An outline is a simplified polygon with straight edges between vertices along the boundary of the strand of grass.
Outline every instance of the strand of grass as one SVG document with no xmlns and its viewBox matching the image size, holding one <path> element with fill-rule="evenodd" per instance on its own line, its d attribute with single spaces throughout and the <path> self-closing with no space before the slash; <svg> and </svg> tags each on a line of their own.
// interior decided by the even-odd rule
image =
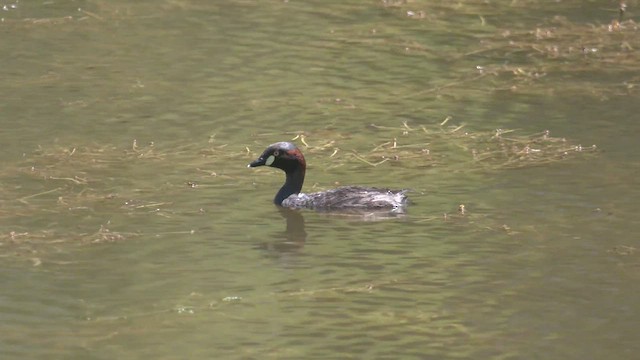
<svg viewBox="0 0 640 360">
<path fill-rule="evenodd" d="M 376 283 L 372 283 L 358 286 L 345 286 L 326 288 L 319 289 L 313 290 L 306 290 L 286 291 L 282 293 L 274 293 L 274 295 L 295 296 L 310 296 L 322 293 L 339 292 L 345 293 L 362 292 L 370 292 L 377 288 L 385 286 L 394 285 L 412 285 L 412 283 L 408 281 L 401 282 L 396 279 L 391 280 L 381 281 Z"/>
<path fill-rule="evenodd" d="M 509 129 L 505 130 L 501 129 L 497 129 L 492 137 L 493 138 L 503 138 L 502 135 L 510 133 L 517 131 L 517 129 Z"/>
<path fill-rule="evenodd" d="M 442 217 L 424 217 L 416 220 L 413 222 L 419 223 L 428 222 L 436 220 L 442 220 Z"/>
<path fill-rule="evenodd" d="M 387 158 L 386 158 L 376 163 L 373 163 L 367 160 L 356 153 L 355 152 L 351 154 L 357 159 L 371 166 L 376 167 L 381 164 L 391 159 Z"/>
<path fill-rule="evenodd" d="M 145 312 L 139 312 L 135 314 L 120 315 L 104 316 L 98 316 L 91 319 L 92 322 L 111 322 L 120 321 L 138 318 L 149 317 L 154 317 L 163 314 L 172 313 L 176 309 L 162 309 L 158 310 Z M 108 339 L 113 337 L 119 335 L 119 332 L 113 332 L 97 339 Z"/>
<path fill-rule="evenodd" d="M 165 154 L 156 154 L 156 150 L 155 152 L 153 148 L 145 151 L 135 151 L 132 153 L 128 153 L 128 155 L 135 155 L 135 157 L 141 159 L 141 158 L 150 159 L 161 160 L 165 160 Z"/>
<path fill-rule="evenodd" d="M 216 171 L 202 169 L 200 168 L 196 168 L 196 171 L 204 173 L 208 175 L 209 176 L 217 177 L 218 175 Z"/>
<path fill-rule="evenodd" d="M 469 83 L 487 76 L 487 73 L 481 73 L 467 79 L 462 79 L 454 81 L 438 86 L 423 90 L 413 93 L 399 97 L 402 99 L 406 99 L 411 98 L 418 96 L 441 91 L 445 89 L 453 87 L 467 83 Z"/>
<path fill-rule="evenodd" d="M 495 51 L 501 49 L 508 48 L 512 45 L 500 45 L 496 46 L 488 46 L 465 53 L 460 56 L 463 57 L 467 57 L 480 54 L 487 52 Z"/>
<path fill-rule="evenodd" d="M 321 150 L 325 150 L 325 149 L 330 147 L 334 147 L 335 143 L 335 140 L 332 140 L 327 142 L 322 145 L 318 145 L 314 146 L 312 150 L 318 149 Z"/>
<path fill-rule="evenodd" d="M 412 128 L 408 126 L 408 122 L 407 121 L 403 121 L 403 125 L 405 129 L 405 130 L 409 131 L 413 131 L 415 129 L 412 129 Z"/>
<path fill-rule="evenodd" d="M 281 134 L 288 135 L 298 135 L 303 134 L 306 132 L 303 130 L 295 130 L 293 131 L 285 131 L 284 133 L 280 132 L 274 132 L 266 133 L 268 132 L 260 133 L 256 134 L 257 137 L 263 137 L 270 136 L 283 135 Z"/>
<path fill-rule="evenodd" d="M 147 204 L 132 206 L 132 208 L 136 209 L 140 209 L 154 207 L 162 206 L 166 205 L 170 205 L 173 203 L 169 202 L 154 202 L 156 203 L 151 203 Z"/>
<path fill-rule="evenodd" d="M 501 152 L 496 151 L 494 152 L 490 152 L 478 154 L 477 153 L 474 157 L 473 155 L 473 160 L 477 162 L 481 162 L 487 160 L 496 158 L 499 155 L 505 155 Z"/>
<path fill-rule="evenodd" d="M 384 147 L 391 144 L 391 142 L 387 142 L 383 143 L 377 146 L 373 149 L 372 148 L 371 152 L 375 152 L 375 151 L 379 150 Z"/>
<path fill-rule="evenodd" d="M 59 180 L 71 181 L 72 182 L 79 185 L 86 184 L 87 184 L 87 180 L 86 179 L 78 178 L 79 177 L 74 178 L 60 177 L 49 176 L 48 179 Z"/>
<path fill-rule="evenodd" d="M 154 233 L 155 236 L 172 235 L 190 235 L 195 234 L 196 231 L 194 230 L 190 230 L 186 231 L 176 231 L 166 232 Z"/>
<path fill-rule="evenodd" d="M 34 194 L 17 199 L 18 201 L 23 203 L 28 204 L 27 199 L 31 199 L 40 196 L 56 192 L 62 189 L 63 188 L 60 187 L 46 191 L 40 193 Z"/>
<path fill-rule="evenodd" d="M 423 147 L 432 144 L 427 142 L 428 143 L 418 143 L 402 145 L 397 145 L 392 149 L 397 149 L 410 148 Z"/>
<path fill-rule="evenodd" d="M 79 11 L 80 12 L 86 15 L 102 22 L 105 22 L 105 19 L 98 15 L 92 12 L 84 10 L 85 9 L 78 9 Z"/>
<path fill-rule="evenodd" d="M 285 291 L 272 294 L 276 296 L 296 297 L 317 296 L 321 296 L 324 294 L 344 294 L 346 295 L 354 293 L 370 293 L 381 288 L 390 287 L 395 287 L 412 288 L 418 285 L 414 281 L 406 280 L 402 281 L 396 279 L 384 280 L 356 286 L 341 286 L 309 290 L 302 289 L 293 291 Z"/>
<path fill-rule="evenodd" d="M 446 116 L 446 118 L 439 124 L 441 127 L 445 125 L 447 125 L 445 124 L 453 118 L 450 116 Z M 427 131 L 425 127 L 423 126 L 421 126 L 422 130 L 426 133 Z"/>
<path fill-rule="evenodd" d="M 500 164 L 495 164 L 490 167 L 492 170 L 507 169 L 517 169 L 544 165 L 556 163 L 563 160 L 562 157 L 557 157 L 552 159 L 542 159 L 534 161 L 523 161 L 522 159 L 518 159 L 510 161 Z"/>
<path fill-rule="evenodd" d="M 301 133 L 299 134 L 297 134 L 293 139 L 292 137 L 291 141 L 296 141 L 294 140 L 300 139 L 301 142 L 307 147 L 309 147 L 309 145 L 305 140 L 305 135 Z"/>
<path fill-rule="evenodd" d="M 139 236 L 139 233 L 125 233 L 121 232 L 111 231 L 107 228 L 101 226 L 101 228 L 95 233 L 88 235 L 82 236 L 81 239 L 86 243 L 92 243 L 113 242 L 126 240 L 128 238 L 134 236 Z"/>
<path fill-rule="evenodd" d="M 448 131 L 451 133 L 454 133 L 465 127 L 465 124 L 462 124 L 452 130 Z"/>
<path fill-rule="evenodd" d="M 338 287 L 322 289 L 312 290 L 301 290 L 293 292 L 289 292 L 284 295 L 288 296 L 313 296 L 324 293 L 336 293 L 340 292 L 344 293 L 363 292 L 370 292 L 374 289 L 370 285 L 366 285 L 361 287 Z"/>
<path fill-rule="evenodd" d="M 392 127 L 377 125 L 373 123 L 372 123 L 368 126 L 376 129 L 385 130 L 400 130 L 398 131 L 406 130 L 406 128 L 402 127 Z"/>
<path fill-rule="evenodd" d="M 32 18 L 27 18 L 23 19 L 23 22 L 29 22 L 33 24 L 58 24 L 73 21 L 73 17 L 71 16 L 64 16 L 66 17 L 52 18 L 38 18 L 40 19 Z"/>
</svg>

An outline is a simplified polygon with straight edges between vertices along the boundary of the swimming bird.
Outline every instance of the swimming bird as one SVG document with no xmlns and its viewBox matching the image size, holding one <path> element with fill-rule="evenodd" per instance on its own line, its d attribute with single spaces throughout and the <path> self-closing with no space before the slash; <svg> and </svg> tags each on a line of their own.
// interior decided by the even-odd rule
<svg viewBox="0 0 640 360">
<path fill-rule="evenodd" d="M 276 205 L 288 208 L 306 208 L 329 211 L 334 210 L 348 210 L 352 209 L 367 210 L 387 210 L 394 213 L 403 213 L 408 202 L 406 194 L 407 190 L 394 190 L 357 186 L 345 186 L 325 191 L 305 194 L 301 192 L 305 177 L 306 167 L 306 162 L 302 153 L 292 142 L 278 142 L 268 146 L 256 160 L 250 163 L 248 167 L 268 166 L 278 168 L 284 171 L 287 177 L 284 184 L 277 193 L 274 199 Z"/>
</svg>

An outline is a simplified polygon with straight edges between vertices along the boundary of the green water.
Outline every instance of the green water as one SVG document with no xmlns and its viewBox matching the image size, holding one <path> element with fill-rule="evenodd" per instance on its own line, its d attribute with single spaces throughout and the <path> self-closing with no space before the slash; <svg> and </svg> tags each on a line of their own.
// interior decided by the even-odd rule
<svg viewBox="0 0 640 360">
<path fill-rule="evenodd" d="M 640 43 L 634 21 L 610 32 L 606 26 L 619 17 L 616 5 L 585 2 L 375 1 L 97 1 L 16 2 L 1 12 L 3 85 L 0 89 L 0 160 L 0 353 L 3 359 L 47 358 L 110 359 L 236 359 L 377 358 L 631 359 L 640 349 L 637 339 L 640 267 L 638 204 L 638 76 L 634 63 Z M 342 183 L 407 188 L 412 202 L 406 217 L 378 221 L 369 217 L 278 210 L 271 201 L 284 176 L 274 169 L 245 168 L 271 142 L 295 139 L 308 159 L 306 190 L 326 189 Z M 567 154 L 534 163 L 529 155 L 480 161 L 470 154 L 495 146 L 494 129 L 519 129 L 506 135 L 521 139 L 548 129 L 558 142 L 550 150 L 567 149 Z M 574 152 L 577 145 L 598 147 L 599 151 Z M 623 20 L 633 19 L 636 4 L 631 2 Z"/>
</svg>

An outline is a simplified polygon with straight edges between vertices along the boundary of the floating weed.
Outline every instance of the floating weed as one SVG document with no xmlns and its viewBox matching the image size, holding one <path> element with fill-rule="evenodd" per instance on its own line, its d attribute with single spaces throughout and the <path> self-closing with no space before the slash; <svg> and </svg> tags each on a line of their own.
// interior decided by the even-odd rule
<svg viewBox="0 0 640 360">
<path fill-rule="evenodd" d="M 332 29 L 332 40 L 326 46 L 340 47 L 344 44 L 355 44 L 362 47 L 392 49 L 403 55 L 437 61 L 445 58 L 470 70 L 462 72 L 451 72 L 451 77 L 443 77 L 427 87 L 413 89 L 396 93 L 399 99 L 409 99 L 448 96 L 470 98 L 481 93 L 506 91 L 517 94 L 576 96 L 604 99 L 614 96 L 629 96 L 637 94 L 640 82 L 636 69 L 640 59 L 640 53 L 634 50 L 640 48 L 639 25 L 628 13 L 626 2 L 610 2 L 609 8 L 601 6 L 593 16 L 594 22 L 571 20 L 575 7 L 569 3 L 555 4 L 552 8 L 556 13 L 532 22 L 509 20 L 521 18 L 521 13 L 532 7 L 544 6 L 545 2 L 537 0 L 528 1 L 492 2 L 490 13 L 502 16 L 487 15 L 487 2 L 472 0 L 449 2 L 418 0 L 381 0 L 376 3 L 381 11 L 401 21 L 407 22 L 406 26 L 412 28 L 416 22 L 427 21 L 430 31 L 436 34 L 458 35 L 469 41 L 439 47 L 436 54 L 428 40 L 391 26 L 360 28 L 352 24 Z"/>
<path fill-rule="evenodd" d="M 140 234 L 112 231 L 103 224 L 96 232 L 90 233 L 74 233 L 70 232 L 62 233 L 53 230 L 25 231 L 11 231 L 4 233 L 0 233 L 0 257 L 8 257 L 30 261 L 33 266 L 41 266 L 43 262 L 64 265 L 73 264 L 69 261 L 55 260 L 51 255 L 62 252 L 61 247 L 71 245 L 85 245 L 120 242 L 127 240 Z"/>
<path fill-rule="evenodd" d="M 637 252 L 637 248 L 633 247 L 634 246 L 621 245 L 617 245 L 607 251 L 609 253 L 625 256 L 633 255 Z"/>
<path fill-rule="evenodd" d="M 547 131 L 529 135 L 520 135 L 518 130 L 497 129 L 493 131 L 477 132 L 465 131 L 465 125 L 445 125 L 451 120 L 447 118 L 438 126 L 417 125 L 412 127 L 405 123 L 400 127 L 389 127 L 372 124 L 367 127 L 375 131 L 375 136 L 366 135 L 370 138 L 379 137 L 389 139 L 373 144 L 371 148 L 366 150 L 354 149 L 347 151 L 339 151 L 346 148 L 347 144 L 341 145 L 339 141 L 316 140 L 314 133 L 298 134 L 293 139 L 305 139 L 306 148 L 304 152 L 314 154 L 314 158 L 324 155 L 331 158 L 331 162 L 334 166 L 355 161 L 374 167 L 390 162 L 401 162 L 404 167 L 421 168 L 437 165 L 442 166 L 463 166 L 470 171 L 475 170 L 495 170 L 520 168 L 544 165 L 568 159 L 573 156 L 596 152 L 597 148 L 594 144 L 586 147 L 571 142 L 564 138 L 554 137 Z"/>
<path fill-rule="evenodd" d="M 140 144 L 135 140 L 123 148 L 112 145 L 95 144 L 70 146 L 41 146 L 14 164 L 6 164 L 0 171 L 0 181 L 5 185 L 0 190 L 5 201 L 0 202 L 0 212 L 7 223 L 15 223 L 20 219 L 45 218 L 55 224 L 55 216 L 64 222 L 68 214 L 90 218 L 98 216 L 157 216 L 172 218 L 176 213 L 174 199 L 183 192 L 219 187 L 240 181 L 250 181 L 242 165 L 230 173 L 219 170 L 225 164 L 244 164 L 258 155 L 271 140 L 286 137 L 300 144 L 311 161 L 329 163 L 332 167 L 343 166 L 398 167 L 413 173 L 432 167 L 454 168 L 461 172 L 496 171 L 545 165 L 593 154 L 598 149 L 594 146 L 584 147 L 568 139 L 552 136 L 548 130 L 528 135 L 512 128 L 475 132 L 463 124 L 454 124 L 451 117 L 433 124 L 414 124 L 406 123 L 393 127 L 370 124 L 361 131 L 345 133 L 332 129 L 293 132 L 284 134 L 259 134 L 255 143 L 238 146 L 222 143 L 212 137 L 203 144 Z M 102 225 L 96 232 L 71 231 L 63 234 L 53 228 L 35 231 L 28 226 L 17 226 L 0 236 L 0 242 L 22 256 L 36 251 L 39 259 L 62 243 L 83 245 L 120 242 L 143 234 L 117 231 Z M 517 233 L 499 224 L 492 224 L 490 219 L 460 206 L 448 214 L 414 219 L 418 222 L 448 221 L 511 234 Z M 39 265 L 43 260 L 32 260 Z M 202 211 L 188 214 L 196 215 Z"/>
</svg>

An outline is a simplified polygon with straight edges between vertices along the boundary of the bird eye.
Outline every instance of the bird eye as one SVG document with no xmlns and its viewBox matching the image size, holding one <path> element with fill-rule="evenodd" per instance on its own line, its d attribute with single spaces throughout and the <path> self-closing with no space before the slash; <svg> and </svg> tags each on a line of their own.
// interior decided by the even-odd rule
<svg viewBox="0 0 640 360">
<path fill-rule="evenodd" d="M 279 150 L 275 150 L 273 153 L 273 155 L 277 157 L 278 155 L 279 157 L 280 152 L 279 154 Z"/>
</svg>

